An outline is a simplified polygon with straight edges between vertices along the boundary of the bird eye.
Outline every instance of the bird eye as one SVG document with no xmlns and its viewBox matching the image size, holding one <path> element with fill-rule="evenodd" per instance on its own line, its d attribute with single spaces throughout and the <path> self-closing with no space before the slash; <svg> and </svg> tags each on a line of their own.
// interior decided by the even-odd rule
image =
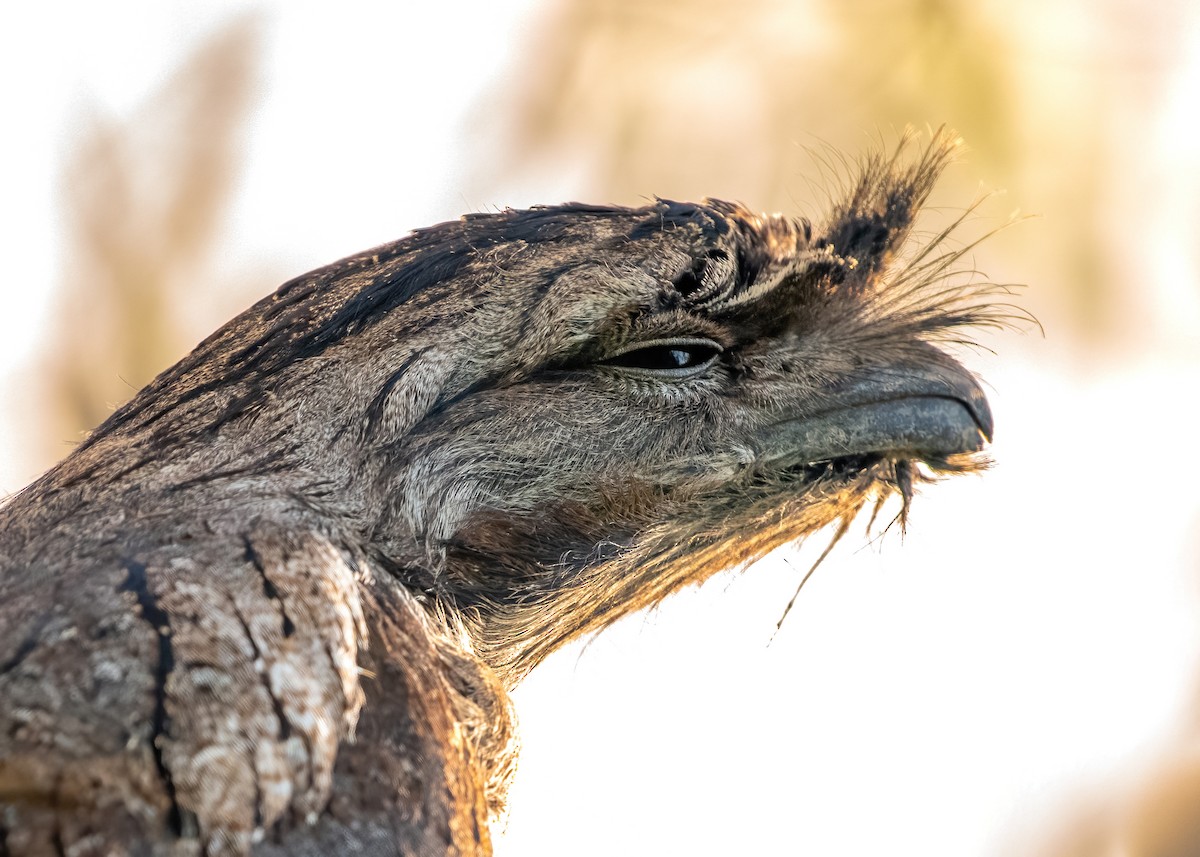
<svg viewBox="0 0 1200 857">
<path fill-rule="evenodd" d="M 708 367 L 722 351 L 719 345 L 707 339 L 682 338 L 645 343 L 602 361 L 607 365 L 639 370 L 674 377 L 685 377 Z"/>
</svg>

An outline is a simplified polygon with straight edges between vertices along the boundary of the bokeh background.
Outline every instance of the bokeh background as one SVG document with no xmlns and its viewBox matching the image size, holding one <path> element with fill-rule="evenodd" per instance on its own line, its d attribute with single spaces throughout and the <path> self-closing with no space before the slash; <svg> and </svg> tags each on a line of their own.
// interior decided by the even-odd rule
<svg viewBox="0 0 1200 857">
<path fill-rule="evenodd" d="M 924 228 L 935 229 L 983 194 L 990 194 L 966 228 L 978 234 L 1019 218 L 979 247 L 972 262 L 994 282 L 1027 285 L 1018 299 L 1045 327 L 987 334 L 966 360 L 988 380 L 998 425 L 993 472 L 928 489 L 915 505 L 907 535 L 853 533 L 809 582 L 777 635 L 776 620 L 823 544 L 810 543 L 676 597 L 550 659 L 516 692 L 525 748 L 499 855 L 721 854 L 920 855 L 1200 855 L 1200 507 L 1193 454 L 1200 395 L 1200 4 L 1133 0 L 522 0 L 518 2 L 373 3 L 120 1 L 8 4 L 0 17 L 0 249 L 0 492 L 11 494 L 68 451 L 83 433 L 227 318 L 292 275 L 465 211 L 570 200 L 639 204 L 652 196 L 736 198 L 755 208 L 817 218 L 845 158 L 894 141 L 902 127 L 954 126 L 970 146 L 938 191 Z"/>
</svg>

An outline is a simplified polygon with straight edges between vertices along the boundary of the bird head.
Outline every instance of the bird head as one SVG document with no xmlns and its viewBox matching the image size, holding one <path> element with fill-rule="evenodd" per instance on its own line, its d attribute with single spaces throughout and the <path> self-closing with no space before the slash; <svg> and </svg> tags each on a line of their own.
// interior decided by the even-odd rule
<svg viewBox="0 0 1200 857">
<path fill-rule="evenodd" d="M 821 222 L 755 214 L 738 205 L 712 200 L 697 205 L 660 200 L 641 208 L 570 205 L 465 216 L 296 279 L 231 323 L 157 383 L 160 392 L 116 416 L 119 423 L 170 426 L 194 403 L 206 403 L 207 431 L 237 439 L 240 459 L 292 460 L 309 481 L 299 488 L 355 538 L 386 576 L 419 594 L 436 614 L 450 618 L 480 656 L 511 684 L 562 643 L 836 521 L 848 521 L 871 499 L 899 492 L 906 509 L 918 463 L 938 472 L 975 469 L 993 420 L 977 380 L 941 347 L 966 326 L 994 323 L 1005 314 L 982 287 L 949 276 L 962 254 L 939 237 L 918 247 L 909 239 L 915 218 L 955 145 L 940 136 L 922 153 L 869 157 Z"/>
</svg>

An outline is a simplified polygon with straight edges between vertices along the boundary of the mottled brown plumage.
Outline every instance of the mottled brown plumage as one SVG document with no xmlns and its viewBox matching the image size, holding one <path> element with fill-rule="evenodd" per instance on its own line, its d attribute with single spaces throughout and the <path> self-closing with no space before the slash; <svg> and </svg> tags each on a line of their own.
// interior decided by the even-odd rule
<svg viewBox="0 0 1200 857">
<path fill-rule="evenodd" d="M 573 205 L 467 216 L 297 278 L 234 319 L 118 411 L 65 460 L 0 510 L 0 854 L 484 855 L 515 759 L 508 690 L 553 649 L 688 585 L 854 514 L 870 499 L 897 490 L 908 500 L 916 461 L 944 471 L 973 468 L 992 422 L 978 384 L 934 343 L 966 325 L 998 321 L 1005 312 L 947 278 L 958 253 L 906 244 L 914 218 L 953 147 L 943 136 L 916 157 L 871 158 L 822 225 L 754 214 L 732 203 L 657 203 L 638 209 Z"/>
</svg>

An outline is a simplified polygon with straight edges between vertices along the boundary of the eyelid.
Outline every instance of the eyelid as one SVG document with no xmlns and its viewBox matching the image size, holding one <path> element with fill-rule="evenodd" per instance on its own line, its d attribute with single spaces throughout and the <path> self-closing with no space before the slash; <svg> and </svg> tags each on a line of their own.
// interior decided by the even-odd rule
<svg viewBox="0 0 1200 857">
<path fill-rule="evenodd" d="M 718 356 L 726 351 L 721 344 L 712 339 L 705 337 L 665 337 L 656 339 L 633 342 L 624 347 L 605 356 L 604 360 L 612 360 L 627 354 L 640 350 L 657 347 L 672 346 L 676 345 L 685 347 L 690 346 L 700 346 L 713 348 Z"/>
</svg>

